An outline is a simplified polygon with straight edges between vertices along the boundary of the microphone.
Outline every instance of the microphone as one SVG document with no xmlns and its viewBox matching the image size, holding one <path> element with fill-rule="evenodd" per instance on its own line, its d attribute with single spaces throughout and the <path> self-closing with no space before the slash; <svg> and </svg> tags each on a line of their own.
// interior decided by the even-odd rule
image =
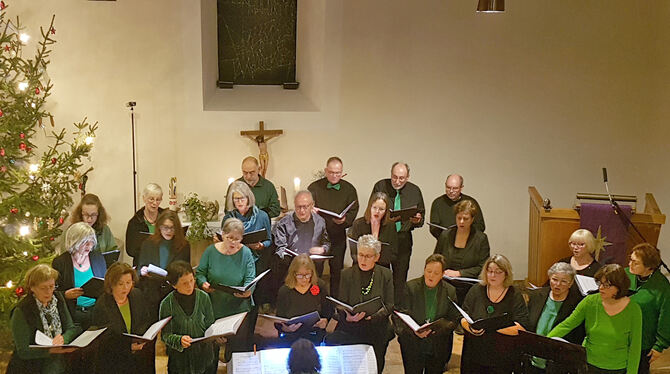
<svg viewBox="0 0 670 374">
<path fill-rule="evenodd" d="M 603 175 L 603 180 L 606 184 L 608 182 L 607 169 L 603 167 L 602 169 Z"/>
<path fill-rule="evenodd" d="M 602 169 L 603 175 L 603 179 L 609 199 L 610 203 L 615 209 L 615 214 L 618 214 L 618 211 L 616 209 L 616 205 L 611 194 L 609 189 L 608 182 L 607 170 L 604 166 Z"/>
</svg>

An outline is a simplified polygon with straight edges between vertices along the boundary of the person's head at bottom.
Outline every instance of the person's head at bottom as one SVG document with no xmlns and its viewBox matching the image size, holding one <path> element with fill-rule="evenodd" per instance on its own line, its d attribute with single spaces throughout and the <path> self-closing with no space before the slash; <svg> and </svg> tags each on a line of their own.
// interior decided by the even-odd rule
<svg viewBox="0 0 670 374">
<path fill-rule="evenodd" d="M 319 373 L 321 369 L 321 365 L 319 355 L 313 343 L 306 339 L 301 338 L 295 341 L 292 345 L 289 353 L 287 366 L 290 374 L 306 374 Z"/>
</svg>

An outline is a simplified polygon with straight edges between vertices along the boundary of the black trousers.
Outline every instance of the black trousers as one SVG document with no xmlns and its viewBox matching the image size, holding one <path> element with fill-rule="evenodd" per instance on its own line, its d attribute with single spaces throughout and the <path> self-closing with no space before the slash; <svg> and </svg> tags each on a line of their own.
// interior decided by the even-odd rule
<svg viewBox="0 0 670 374">
<path fill-rule="evenodd" d="M 450 358 L 453 341 L 453 334 L 444 339 L 449 341 L 445 346 L 441 347 L 439 352 L 435 351 L 428 353 L 422 351 L 422 342 L 415 339 L 407 339 L 399 337 L 399 341 L 405 374 L 439 374 L 443 373 L 444 369 Z"/>
<path fill-rule="evenodd" d="M 406 283 L 412 249 L 413 244 L 412 233 L 410 232 L 398 232 L 398 248 L 397 257 L 392 262 L 393 279 L 395 300 L 400 300 Z"/>
<path fill-rule="evenodd" d="M 330 254 L 334 258 L 329 259 L 330 275 L 330 296 L 337 298 L 339 294 L 340 275 L 344 264 L 344 257 L 346 249 L 346 235 L 340 239 L 332 240 L 331 243 Z M 321 274 L 323 269 L 322 267 Z"/>
<path fill-rule="evenodd" d="M 651 349 L 647 350 L 643 350 L 641 353 L 640 359 L 639 363 L 638 374 L 649 374 L 650 372 L 650 364 L 649 359 L 651 359 L 647 356 L 651 350 Z"/>
</svg>

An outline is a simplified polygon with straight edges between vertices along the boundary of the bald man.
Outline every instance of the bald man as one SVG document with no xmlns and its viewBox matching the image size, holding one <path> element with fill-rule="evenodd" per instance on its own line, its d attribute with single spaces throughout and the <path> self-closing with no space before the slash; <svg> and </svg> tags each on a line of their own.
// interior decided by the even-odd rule
<svg viewBox="0 0 670 374">
<path fill-rule="evenodd" d="M 249 156 L 244 159 L 241 167 L 243 175 L 238 181 L 243 181 L 249 186 L 253 193 L 256 201 L 256 206 L 267 213 L 270 218 L 279 216 L 281 211 L 278 196 L 274 184 L 260 175 L 260 165 L 258 161 L 255 157 Z"/>
<path fill-rule="evenodd" d="M 477 208 L 472 227 L 483 233 L 485 229 L 485 224 L 481 208 L 476 200 L 470 196 L 461 193 L 464 186 L 463 181 L 463 177 L 457 174 L 450 174 L 445 181 L 445 194 L 435 199 L 431 205 L 430 222 L 431 223 L 447 228 L 456 223 L 455 218 L 455 214 L 453 208 L 459 202 L 465 200 L 469 200 L 473 202 Z M 431 226 L 430 229 L 431 234 L 438 240 L 443 230 L 437 227 Z"/>
<path fill-rule="evenodd" d="M 405 286 L 413 244 L 412 229 L 423 226 L 425 211 L 425 206 L 421 191 L 419 187 L 409 181 L 410 174 L 409 166 L 405 163 L 397 162 L 392 165 L 391 172 L 391 178 L 378 181 L 373 188 L 372 193 L 378 192 L 382 192 L 389 196 L 392 210 L 396 210 L 408 208 L 416 206 L 418 210 L 415 216 L 405 221 L 396 220 L 396 228 L 398 239 L 396 259 L 392 260 L 392 265 L 394 284 L 394 291 L 397 298 L 402 294 Z"/>
</svg>

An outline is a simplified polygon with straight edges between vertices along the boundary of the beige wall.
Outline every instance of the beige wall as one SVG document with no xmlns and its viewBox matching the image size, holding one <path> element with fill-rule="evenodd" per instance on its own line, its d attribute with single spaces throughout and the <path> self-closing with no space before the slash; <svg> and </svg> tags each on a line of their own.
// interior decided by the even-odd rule
<svg viewBox="0 0 670 374">
<path fill-rule="evenodd" d="M 260 119 L 270 128 L 283 128 L 286 134 L 270 143 L 270 178 L 292 190 L 294 176 L 307 183 L 329 155 L 340 155 L 364 205 L 375 181 L 388 176 L 391 162 L 402 159 L 412 166 L 411 180 L 422 188 L 427 206 L 442 192 L 445 175 L 455 171 L 465 175 L 465 192 L 477 197 L 483 207 L 492 249 L 510 257 L 518 279 L 527 273 L 528 185 L 534 185 L 557 206 L 571 206 L 575 192 L 604 192 L 599 168 L 607 166 L 613 192 L 631 194 L 655 193 L 662 210 L 670 211 L 667 143 L 670 138 L 668 22 L 670 7 L 665 0 L 634 2 L 626 0 L 593 1 L 569 0 L 508 1 L 505 15 L 475 14 L 476 0 L 370 1 L 300 0 L 298 75 L 302 87 L 295 93 L 273 88 L 236 88 L 231 92 L 218 92 L 214 87 L 215 25 L 214 0 L 122 0 L 110 2 L 32 0 L 11 2 L 10 14 L 19 12 L 28 27 L 47 22 L 51 13 L 56 13 L 57 40 L 49 72 L 56 86 L 50 104 L 60 126 L 87 117 L 102 123 L 93 155 L 94 167 L 88 190 L 100 195 L 113 218 L 112 231 L 122 237 L 132 210 L 130 119 L 123 103 L 137 100 L 138 171 L 140 187 L 153 180 L 166 187 L 169 177 L 177 176 L 181 192 L 195 191 L 201 195 L 222 200 L 228 177 L 239 175 L 240 158 L 256 152 L 254 143 L 239 137 L 239 130 L 253 128 Z M 425 227 L 416 231 L 411 274 L 419 274 L 425 257 L 432 252 L 434 241 Z M 660 241 L 666 260 L 670 254 L 670 235 L 665 228 Z"/>
</svg>

